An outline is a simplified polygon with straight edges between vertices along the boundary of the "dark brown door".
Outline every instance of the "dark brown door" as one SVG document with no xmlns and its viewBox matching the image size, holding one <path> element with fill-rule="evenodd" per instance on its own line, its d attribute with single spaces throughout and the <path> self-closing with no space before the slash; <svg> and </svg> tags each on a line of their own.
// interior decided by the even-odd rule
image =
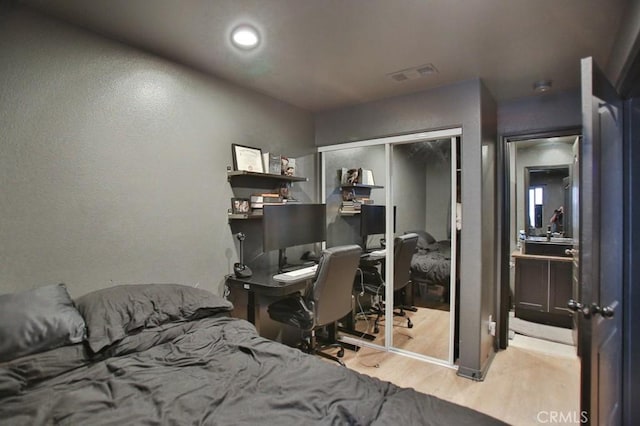
<svg viewBox="0 0 640 426">
<path fill-rule="evenodd" d="M 617 425 L 621 423 L 622 321 L 623 314 L 621 301 L 623 277 L 623 211 L 622 104 L 616 92 L 590 57 L 581 60 L 583 138 L 580 147 L 580 244 L 578 248 L 579 264 L 580 308 L 578 312 L 579 340 L 581 359 L 581 411 L 590 424 Z"/>
</svg>

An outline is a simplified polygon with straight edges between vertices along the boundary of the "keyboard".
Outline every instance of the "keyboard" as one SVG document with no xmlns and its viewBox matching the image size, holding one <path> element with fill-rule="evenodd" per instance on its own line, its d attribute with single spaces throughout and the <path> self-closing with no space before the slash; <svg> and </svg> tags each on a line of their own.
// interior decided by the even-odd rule
<svg viewBox="0 0 640 426">
<path fill-rule="evenodd" d="M 287 272 L 274 275 L 273 278 L 274 280 L 282 282 L 286 282 L 311 278 L 315 275 L 318 265 L 313 265 L 313 266 L 302 268 Z"/>
</svg>

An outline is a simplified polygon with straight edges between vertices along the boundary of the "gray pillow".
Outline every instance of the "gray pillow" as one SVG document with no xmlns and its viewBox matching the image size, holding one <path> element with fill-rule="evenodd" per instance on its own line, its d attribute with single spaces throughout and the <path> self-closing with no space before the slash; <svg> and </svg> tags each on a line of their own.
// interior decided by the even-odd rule
<svg viewBox="0 0 640 426">
<path fill-rule="evenodd" d="M 81 342 L 85 336 L 85 324 L 82 317 L 75 307 L 64 284 L 49 285 L 19 293 L 0 295 L 0 361 L 8 361 L 26 355 L 45 351 L 66 345 Z"/>
<path fill-rule="evenodd" d="M 133 333 L 140 331 L 145 328 L 157 326 L 168 322 L 193 320 L 218 313 L 230 311 L 233 307 L 230 302 L 206 290 L 180 284 L 139 284 L 135 285 L 121 285 L 98 290 L 78 298 L 76 304 L 86 323 L 88 335 L 87 339 L 91 350 L 95 353 Z"/>
<path fill-rule="evenodd" d="M 427 246 L 435 242 L 436 242 L 436 240 L 432 235 L 425 231 L 420 230 L 416 231 L 409 231 L 404 233 L 414 233 L 418 234 L 418 240 L 417 247 L 418 249 L 422 249 L 427 248 Z"/>
</svg>

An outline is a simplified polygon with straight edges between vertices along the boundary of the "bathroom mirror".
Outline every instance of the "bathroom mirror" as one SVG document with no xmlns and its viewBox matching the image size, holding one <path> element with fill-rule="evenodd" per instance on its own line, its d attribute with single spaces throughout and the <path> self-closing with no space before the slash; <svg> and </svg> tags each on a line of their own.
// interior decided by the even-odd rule
<svg viewBox="0 0 640 426">
<path fill-rule="evenodd" d="M 526 236 L 546 236 L 547 227 L 551 226 L 558 232 L 558 228 L 551 220 L 556 209 L 563 206 L 562 229 L 563 237 L 572 237 L 571 232 L 572 209 L 571 197 L 573 173 L 573 146 L 575 142 L 575 135 L 568 136 L 521 140 L 512 143 L 510 152 L 511 196 L 512 249 L 514 250 L 521 230 Z"/>
<path fill-rule="evenodd" d="M 572 187 L 571 164 L 551 166 L 530 166 L 525 168 L 524 200 L 525 204 L 525 231 L 527 236 L 545 236 L 548 230 L 554 236 L 571 237 L 571 193 Z"/>
</svg>

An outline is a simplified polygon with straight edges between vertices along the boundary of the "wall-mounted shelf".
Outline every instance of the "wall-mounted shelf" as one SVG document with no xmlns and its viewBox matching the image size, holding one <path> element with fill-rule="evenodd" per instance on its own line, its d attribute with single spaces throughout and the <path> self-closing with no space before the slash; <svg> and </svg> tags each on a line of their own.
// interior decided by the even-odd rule
<svg viewBox="0 0 640 426">
<path fill-rule="evenodd" d="M 244 171 L 234 171 L 227 168 L 227 180 L 234 189 L 234 194 L 236 194 L 236 188 L 241 190 L 239 198 L 250 198 L 251 194 L 269 192 L 277 192 L 286 186 L 288 187 L 290 183 L 308 181 L 308 178 L 304 177 Z M 260 208 L 258 213 L 251 212 L 243 213 L 236 213 L 228 212 L 228 219 L 230 224 L 232 220 L 238 220 L 261 219 L 263 215 Z"/>
<path fill-rule="evenodd" d="M 264 215 L 260 214 L 240 213 L 239 213 L 228 213 L 228 219 L 259 219 Z"/>
<path fill-rule="evenodd" d="M 342 193 L 343 201 L 339 213 L 340 216 L 356 216 L 360 214 L 360 209 L 344 209 L 346 203 L 350 202 L 352 199 L 356 201 L 361 199 L 365 199 L 369 200 L 370 194 L 372 189 L 381 189 L 385 186 L 356 183 L 357 184 L 341 184 L 340 186 Z M 347 199 L 345 193 L 350 194 Z"/>
<path fill-rule="evenodd" d="M 384 186 L 376 185 L 356 184 L 350 184 L 348 185 L 341 185 L 342 190 L 343 189 L 357 189 L 361 188 L 366 189 L 379 189 L 384 188 Z"/>
<path fill-rule="evenodd" d="M 276 174 L 254 172 L 242 171 L 233 171 L 229 170 L 227 173 L 228 182 L 231 182 L 234 178 L 239 177 L 252 177 L 262 179 L 268 179 L 281 181 L 288 182 L 299 182 L 308 181 L 308 178 L 304 177 L 280 175 Z"/>
</svg>

